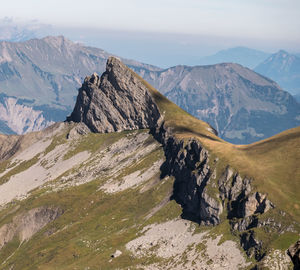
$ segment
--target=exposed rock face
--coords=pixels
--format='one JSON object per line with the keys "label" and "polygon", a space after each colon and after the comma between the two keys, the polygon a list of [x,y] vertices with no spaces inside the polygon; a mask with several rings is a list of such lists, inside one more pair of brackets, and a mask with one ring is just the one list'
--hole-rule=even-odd
{"label": "exposed rock face", "polygon": [[3,225],[0,229],[0,250],[6,244],[11,241],[14,237],[18,237],[21,242],[25,241],[31,238],[34,234],[40,230],[50,222],[54,220],[60,216],[63,212],[63,210],[58,208],[40,207],[29,210],[27,213],[20,214],[14,217],[13,222]]}
{"label": "exposed rock face", "polygon": [[287,252],[291,259],[292,259],[294,266],[294,268],[295,270],[300,269],[300,240],[295,243],[295,244],[290,246]]}
{"label": "exposed rock face", "polygon": [[47,121],[44,116],[42,111],[38,110],[35,110],[31,107],[20,104],[18,99],[10,97],[2,97],[2,94],[0,97],[0,124],[4,129],[4,125],[7,126],[6,133],[24,134],[30,132],[37,131],[41,130],[55,123],[52,121]]}
{"label": "exposed rock face", "polygon": [[251,180],[246,177],[243,180],[237,172],[234,176],[231,169],[228,167],[218,182],[220,194],[220,196],[224,204],[226,198],[229,201],[228,206],[228,216],[231,218],[235,217],[238,218],[245,218],[258,213],[262,214],[267,211],[274,206],[266,197],[266,195],[258,192],[251,194]]}
{"label": "exposed rock face", "polygon": [[265,255],[262,242],[256,238],[255,232],[251,228],[263,226],[259,219],[259,215],[264,213],[275,206],[266,198],[266,195],[258,192],[252,192],[251,179],[246,177],[242,178],[239,173],[236,173],[228,166],[217,180],[215,171],[218,165],[218,158],[211,162],[209,152],[195,139],[191,139],[187,142],[179,141],[175,139],[170,129],[164,127],[163,121],[161,118],[156,128],[152,129],[152,133],[157,140],[163,144],[165,153],[166,160],[162,167],[162,178],[166,175],[171,175],[175,177],[173,197],[182,207],[183,217],[197,222],[204,225],[218,225],[221,221],[221,215],[227,208],[227,217],[233,231],[240,235],[240,241],[248,256],[253,257],[257,260],[261,260]]}
{"label": "exposed rock face", "polygon": [[93,132],[113,132],[126,130],[150,128],[154,126],[159,118],[160,114],[158,109],[146,87],[137,76],[132,73],[123,63],[116,58],[110,57],[107,62],[106,70],[101,77],[94,73],[92,76],[86,78],[79,92],[76,104],[74,110],[71,115],[67,120],[77,122],[84,122]]}
{"label": "exposed rock face", "polygon": [[[163,122],[161,125],[152,131],[157,140],[161,142],[164,146],[166,161],[163,167],[163,174],[173,175],[176,180],[174,186],[174,198],[183,206],[183,215],[191,219],[207,225],[215,225],[221,222],[220,215],[226,207],[228,211],[228,218],[246,218],[258,213],[260,214],[264,213],[274,206],[266,197],[266,195],[256,192],[251,194],[251,180],[246,177],[242,178],[238,173],[234,173],[228,166],[220,178],[216,181],[213,168],[217,166],[218,159],[214,161],[214,166],[209,163],[209,152],[196,140],[192,139],[185,143],[174,139],[170,130],[165,129]],[[210,188],[214,188],[214,192],[209,192]]]}
{"label": "exposed rock face", "polygon": [[166,157],[166,161],[163,173],[173,175],[176,180],[174,184],[174,199],[183,206],[183,217],[194,220],[202,224],[213,225],[220,223],[220,215],[223,210],[220,200],[211,197],[207,192],[207,185],[211,178],[212,172],[208,163],[208,151],[202,147],[197,140],[190,140],[186,145],[181,141],[176,141],[171,135],[163,143]]}

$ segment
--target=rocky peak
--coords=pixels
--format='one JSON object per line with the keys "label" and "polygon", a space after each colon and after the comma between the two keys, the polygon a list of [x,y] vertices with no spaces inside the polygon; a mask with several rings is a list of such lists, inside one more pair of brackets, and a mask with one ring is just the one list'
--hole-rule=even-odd
{"label": "rocky peak", "polygon": [[106,66],[106,70],[100,77],[95,73],[90,76],[86,77],[79,91],[75,107],[72,113],[67,119],[67,121],[79,122],[83,122],[94,132],[113,132],[125,130],[151,128],[155,125],[160,116],[159,110],[153,99],[147,87],[140,78],[119,60],[118,58],[110,57],[107,62]]}

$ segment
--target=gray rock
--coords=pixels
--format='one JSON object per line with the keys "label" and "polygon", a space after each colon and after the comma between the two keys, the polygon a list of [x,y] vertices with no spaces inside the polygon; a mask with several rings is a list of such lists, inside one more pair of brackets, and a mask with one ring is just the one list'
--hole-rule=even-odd
{"label": "gray rock", "polygon": [[215,176],[209,165],[209,155],[207,150],[195,139],[191,139],[187,142],[179,141],[173,137],[171,130],[165,128],[164,123],[161,121],[158,126],[152,129],[152,133],[157,140],[163,144],[166,158],[166,160],[162,167],[162,176],[167,175],[171,175],[175,177],[173,197],[183,208],[183,217],[205,225],[215,225],[220,223],[220,216],[223,211],[223,207],[217,195],[213,198],[208,192],[207,186]]}
{"label": "gray rock", "polygon": [[107,60],[106,70],[100,77],[95,73],[85,79],[83,84],[79,91],[75,107],[70,117],[66,121],[83,122],[94,132],[114,132],[126,130],[150,128],[155,126],[160,116],[159,110],[157,106],[154,102],[148,89],[136,75],[117,58],[111,57]]}
{"label": "gray rock", "polygon": [[269,209],[274,207],[274,205],[267,199],[265,194],[262,194],[258,192],[255,193],[249,196],[245,199],[241,205],[240,210],[240,216],[245,217],[251,216],[252,215],[256,213],[260,213],[261,214],[267,212]]}
{"label": "gray rock", "polygon": [[69,133],[67,135],[67,139],[74,139],[78,138],[83,135],[88,134],[90,132],[91,132],[89,128],[83,123],[82,122],[77,124],[69,131]]}
{"label": "gray rock", "polygon": [[122,253],[120,250],[116,250],[114,254],[111,255],[112,258],[116,258],[120,256]]}

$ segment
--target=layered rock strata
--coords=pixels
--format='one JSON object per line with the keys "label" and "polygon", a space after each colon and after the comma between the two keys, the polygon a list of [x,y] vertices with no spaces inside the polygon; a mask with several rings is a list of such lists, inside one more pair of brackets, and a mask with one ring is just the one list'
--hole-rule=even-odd
{"label": "layered rock strata", "polygon": [[94,132],[114,132],[126,130],[143,129],[153,127],[156,123],[160,115],[157,105],[154,102],[147,88],[134,73],[117,59],[117,58],[111,57],[107,60],[106,70],[100,78],[95,72],[91,77],[86,77],[82,86],[79,90],[79,92],[74,110],[67,121],[79,122],[83,122]]}

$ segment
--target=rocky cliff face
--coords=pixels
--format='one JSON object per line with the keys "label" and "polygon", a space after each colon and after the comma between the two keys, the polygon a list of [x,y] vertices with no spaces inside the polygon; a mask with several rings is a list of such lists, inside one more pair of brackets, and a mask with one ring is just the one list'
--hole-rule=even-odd
{"label": "rocky cliff face", "polygon": [[[165,163],[161,167],[163,178],[166,174],[175,178],[173,194],[173,199],[182,206],[182,217],[191,220],[195,221],[203,225],[216,225],[228,218],[233,232],[240,236],[241,245],[250,257],[254,257],[259,262],[265,255],[262,241],[258,240],[253,229],[262,226],[268,227],[268,225],[260,221],[260,215],[275,207],[267,198],[266,194],[253,191],[251,184],[251,178],[243,177],[228,166],[224,170],[219,168],[219,159],[216,157],[212,160],[209,152],[195,139],[191,139],[187,142],[177,140],[173,135],[171,130],[164,127],[163,120],[157,127],[151,130],[155,138],[163,145],[166,159]],[[225,213],[225,218],[221,215]]]}
{"label": "rocky cliff face", "polygon": [[8,134],[24,134],[29,132],[38,131],[43,129],[53,124],[53,121],[47,121],[41,110],[36,110],[29,106],[24,105],[17,99],[13,97],[8,97],[4,95],[0,95],[0,129]]}
{"label": "rocky cliff face", "polygon": [[157,105],[154,102],[147,88],[127,67],[114,57],[110,57],[107,62],[106,70],[100,78],[95,72],[92,76],[86,78],[79,92],[74,110],[71,115],[67,120],[75,122],[84,122],[92,131],[101,133],[106,132],[113,132],[125,130],[142,129],[154,127],[160,115]]}

